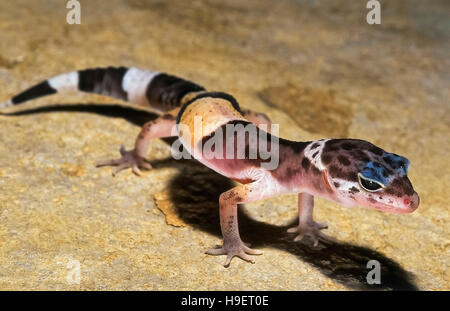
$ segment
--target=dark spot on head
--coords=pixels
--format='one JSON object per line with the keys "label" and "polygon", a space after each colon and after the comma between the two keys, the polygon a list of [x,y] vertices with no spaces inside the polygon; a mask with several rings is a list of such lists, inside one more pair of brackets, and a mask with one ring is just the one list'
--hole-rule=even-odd
{"label": "dark spot on head", "polygon": [[400,197],[404,194],[409,195],[413,195],[414,191],[412,186],[408,178],[404,177],[400,178],[397,178],[392,181],[387,190],[389,190],[397,196]]}
{"label": "dark spot on head", "polygon": [[359,191],[359,189],[354,186],[353,187],[349,189],[349,192],[352,194],[358,193]]}
{"label": "dark spot on head", "polygon": [[312,156],[314,158],[317,156],[318,152],[317,150]]}
{"label": "dark spot on head", "polygon": [[356,182],[358,180],[358,176],[356,172],[348,172],[344,178],[348,179],[347,180]]}
{"label": "dark spot on head", "polygon": [[324,148],[324,151],[329,152],[335,152],[339,150],[339,148],[333,145],[331,146],[327,146],[329,147]]}
{"label": "dark spot on head", "polygon": [[328,154],[324,155],[322,153],[322,157],[321,159],[323,164],[327,165],[327,164],[331,163],[331,162],[333,158]]}
{"label": "dark spot on head", "polygon": [[340,186],[341,185],[337,182],[334,182],[334,184],[335,188],[339,188]]}
{"label": "dark spot on head", "polygon": [[391,195],[395,194],[395,190],[391,187],[386,187],[385,189],[385,193],[387,194],[391,194]]}
{"label": "dark spot on head", "polygon": [[349,166],[351,162],[349,161],[347,157],[340,155],[338,156],[338,160],[342,165],[347,166]]}
{"label": "dark spot on head", "polygon": [[340,171],[341,170],[337,167],[332,165],[333,166],[330,166],[328,170],[331,175],[331,176],[336,177],[337,175]]}
{"label": "dark spot on head", "polygon": [[351,143],[345,142],[347,143],[343,143],[341,146],[341,148],[343,148],[345,150],[351,150],[355,148],[355,145]]}
{"label": "dark spot on head", "polygon": [[364,151],[360,150],[355,150],[350,154],[357,160],[364,162],[369,162],[370,160],[370,159],[366,154]]}
{"label": "dark spot on head", "polygon": [[372,153],[377,155],[380,156],[384,153],[382,149],[378,147],[374,146],[368,150],[371,152],[372,152]]}
{"label": "dark spot on head", "polygon": [[387,156],[383,157],[383,160],[392,167],[393,167],[394,163],[390,157],[385,157]]}

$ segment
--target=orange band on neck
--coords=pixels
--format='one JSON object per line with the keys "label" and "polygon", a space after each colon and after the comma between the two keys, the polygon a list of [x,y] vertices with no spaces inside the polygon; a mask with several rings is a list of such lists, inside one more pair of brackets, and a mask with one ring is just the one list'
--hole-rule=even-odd
{"label": "orange band on neck", "polygon": [[329,183],[327,176],[327,171],[325,170],[324,169],[322,174],[325,185],[332,190],[333,190],[330,184]]}

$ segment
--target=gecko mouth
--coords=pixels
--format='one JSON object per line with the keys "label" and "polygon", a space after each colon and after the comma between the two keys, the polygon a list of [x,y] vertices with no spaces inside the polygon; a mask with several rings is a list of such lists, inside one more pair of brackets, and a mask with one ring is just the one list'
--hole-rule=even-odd
{"label": "gecko mouth", "polygon": [[404,214],[411,213],[417,209],[419,204],[420,200],[416,192],[415,195],[410,198],[407,198],[403,200],[403,206],[399,206],[389,205],[381,202],[377,202],[377,204],[373,206],[375,209],[386,212],[397,214]]}

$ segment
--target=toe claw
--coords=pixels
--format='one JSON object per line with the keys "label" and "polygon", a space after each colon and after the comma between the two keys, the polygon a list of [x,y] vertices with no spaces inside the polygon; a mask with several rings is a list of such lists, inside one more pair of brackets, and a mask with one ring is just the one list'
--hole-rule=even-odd
{"label": "toe claw", "polygon": [[229,255],[231,254],[227,255],[226,262],[225,260],[224,267],[228,268],[230,265],[231,261],[234,256],[235,255]]}

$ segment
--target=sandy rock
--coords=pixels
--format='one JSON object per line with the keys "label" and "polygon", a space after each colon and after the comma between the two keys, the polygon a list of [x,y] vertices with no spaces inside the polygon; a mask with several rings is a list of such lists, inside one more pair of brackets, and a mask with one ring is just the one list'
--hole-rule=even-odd
{"label": "sandy rock", "polygon": [[[154,168],[139,178],[127,170],[112,178],[110,168],[95,168],[96,161],[117,156],[120,144],[131,147],[142,123],[156,117],[143,110],[133,110],[124,103],[93,95],[52,96],[9,109],[14,115],[0,117],[0,289],[81,290],[253,290],[450,289],[448,205],[450,138],[449,67],[448,1],[382,1],[382,25],[367,25],[365,2],[334,1],[320,2],[241,0],[213,1],[156,1],[132,0],[82,1],[82,25],[67,25],[65,4],[60,1],[0,1],[0,102],[28,86],[59,73],[89,67],[112,65],[133,66],[168,72],[194,81],[208,88],[232,93],[243,106],[266,112],[280,127],[280,135],[290,139],[304,140],[341,136],[366,139],[389,151],[409,157],[411,164],[410,177],[421,198],[421,206],[411,215],[393,215],[362,208],[346,209],[334,203],[316,199],[315,218],[329,223],[328,233],[339,239],[338,243],[322,243],[315,249],[308,240],[296,244],[286,230],[296,219],[296,198],[292,194],[246,205],[240,213],[239,222],[243,239],[264,252],[253,265],[235,258],[228,270],[222,266],[224,258],[204,255],[205,249],[221,244],[217,199],[232,183],[194,161],[175,161],[170,156],[170,140],[158,140],[152,143],[148,157]],[[366,283],[368,260],[378,260],[382,266],[381,285],[373,286]],[[168,207],[162,213],[158,198]],[[78,282],[73,270],[78,267],[80,271]],[[164,218],[168,210],[172,217],[170,221]]]}

